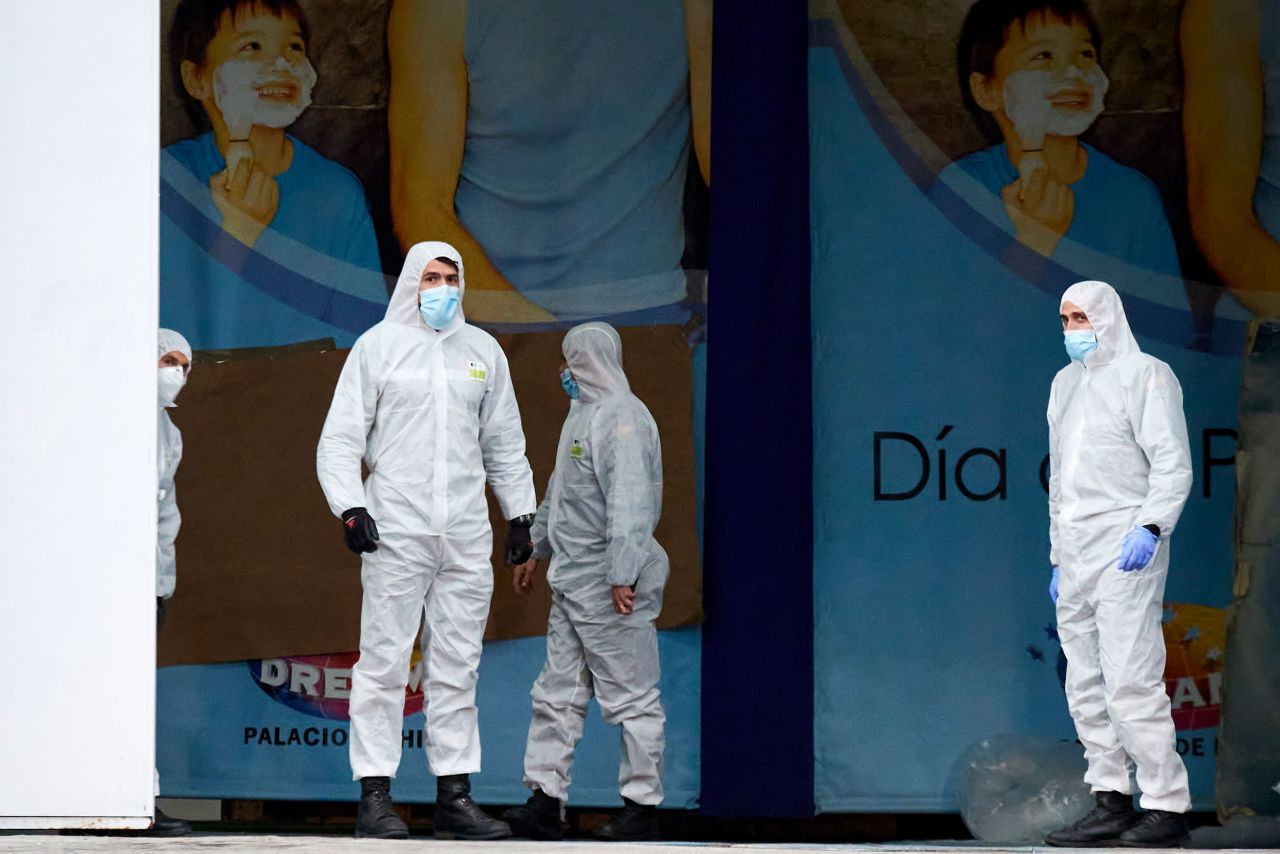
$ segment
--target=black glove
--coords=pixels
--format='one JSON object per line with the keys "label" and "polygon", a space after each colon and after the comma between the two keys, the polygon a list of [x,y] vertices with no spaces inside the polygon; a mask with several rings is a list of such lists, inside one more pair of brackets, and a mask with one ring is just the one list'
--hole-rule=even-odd
{"label": "black glove", "polygon": [[532,556],[533,547],[530,530],[535,516],[529,514],[510,520],[506,538],[506,561],[508,565],[516,566],[524,563]]}
{"label": "black glove", "polygon": [[358,555],[363,553],[376,551],[378,547],[377,543],[379,536],[375,522],[364,507],[356,507],[348,510],[342,514],[345,544],[350,550]]}

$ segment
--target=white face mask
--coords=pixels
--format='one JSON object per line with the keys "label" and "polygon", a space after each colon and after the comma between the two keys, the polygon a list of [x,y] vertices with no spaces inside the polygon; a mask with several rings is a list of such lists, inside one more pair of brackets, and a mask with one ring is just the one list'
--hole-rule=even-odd
{"label": "white face mask", "polygon": [[[273,64],[246,60],[230,60],[217,67],[213,76],[214,100],[227,125],[232,140],[246,139],[252,126],[283,128],[291,125],[312,102],[311,94],[318,76],[308,59],[293,64],[283,57],[278,57]],[[278,93],[288,93],[291,88],[293,92],[293,99],[285,101]]]}
{"label": "white face mask", "polygon": [[[1003,88],[1003,97],[1006,114],[1012,122],[1024,149],[1042,149],[1046,135],[1074,137],[1084,133],[1104,110],[1104,99],[1110,83],[1100,67],[1095,64],[1084,71],[1071,64],[1062,71],[1025,70],[1013,72],[1006,78]],[[1056,106],[1049,100],[1057,95],[1072,90],[1088,91],[1088,102],[1082,109],[1068,109]]]}
{"label": "white face mask", "polygon": [[185,385],[186,379],[186,373],[184,368],[180,366],[160,367],[158,371],[158,395],[161,406],[170,407],[175,405],[176,397]]}

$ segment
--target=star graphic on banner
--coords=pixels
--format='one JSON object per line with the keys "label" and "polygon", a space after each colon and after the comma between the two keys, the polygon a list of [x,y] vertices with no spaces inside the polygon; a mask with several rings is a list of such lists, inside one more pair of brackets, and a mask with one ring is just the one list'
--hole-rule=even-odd
{"label": "star graphic on banner", "polygon": [[1183,642],[1189,642],[1194,640],[1199,637],[1200,633],[1199,627],[1194,625],[1188,628],[1182,639]]}
{"label": "star graphic on banner", "polygon": [[1055,624],[1047,624],[1044,628],[1045,633],[1048,638],[1056,642],[1061,642]]}
{"label": "star graphic on banner", "polygon": [[1163,624],[1167,624],[1176,619],[1176,611],[1170,607],[1166,607],[1163,609],[1162,622]]}
{"label": "star graphic on banner", "polygon": [[1220,648],[1214,647],[1207,652],[1205,658],[1209,661],[1218,661],[1222,658],[1223,654],[1222,650]]}
{"label": "star graphic on banner", "polygon": [[1045,662],[1045,655],[1039,648],[1034,645],[1027,645],[1026,651],[1034,661],[1041,662]]}

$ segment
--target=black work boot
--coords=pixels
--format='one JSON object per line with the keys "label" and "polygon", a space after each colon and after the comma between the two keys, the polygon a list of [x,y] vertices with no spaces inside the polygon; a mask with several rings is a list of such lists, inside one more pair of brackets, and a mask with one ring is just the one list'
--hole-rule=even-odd
{"label": "black work boot", "polygon": [[1123,833],[1136,824],[1140,817],[1133,807],[1132,796],[1110,791],[1100,791],[1094,794],[1098,805],[1083,818],[1048,835],[1045,840],[1048,845],[1059,847],[1089,847],[1110,846],[1116,844]]}
{"label": "black work boot", "polygon": [[550,796],[535,788],[524,806],[515,807],[504,811],[502,818],[510,827],[514,835],[534,840],[555,841],[563,839],[563,829],[561,821],[561,805],[559,800]]}
{"label": "black work boot", "polygon": [[440,776],[437,780],[438,792],[433,824],[433,836],[438,839],[481,840],[493,840],[509,838],[512,834],[511,828],[504,822],[491,817],[478,807],[470,797],[469,777],[465,774]]}
{"label": "black work boot", "polygon": [[407,826],[394,811],[390,791],[390,777],[366,777],[361,779],[361,796],[357,815],[356,838],[407,839],[409,835]]}
{"label": "black work boot", "polygon": [[1184,846],[1191,840],[1188,825],[1184,814],[1158,810],[1149,810],[1141,814],[1138,822],[1119,837],[1119,844],[1124,847],[1153,848],[1172,848]]}
{"label": "black work boot", "polygon": [[156,807],[154,821],[147,835],[159,837],[174,837],[191,835],[191,828],[188,822],[168,816]]}
{"label": "black work boot", "polygon": [[641,805],[624,797],[624,811],[593,833],[593,838],[604,841],[630,842],[635,841],[654,841],[661,837],[656,805]]}

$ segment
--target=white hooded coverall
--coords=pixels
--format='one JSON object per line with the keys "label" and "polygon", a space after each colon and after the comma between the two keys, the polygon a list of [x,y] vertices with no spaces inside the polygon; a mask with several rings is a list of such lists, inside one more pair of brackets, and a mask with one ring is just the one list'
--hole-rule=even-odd
{"label": "white hooded coverall", "polygon": [[[1049,506],[1052,563],[1060,568],[1057,630],[1068,662],[1065,688],[1069,707],[1089,765],[1085,778],[1094,790],[1131,794],[1130,765],[1134,765],[1143,808],[1185,813],[1190,807],[1187,773],[1175,749],[1175,731],[1163,680],[1166,656],[1162,632],[1162,600],[1169,563],[1169,541],[1192,485],[1192,470],[1179,381],[1166,364],[1142,352],[1131,332],[1118,293],[1103,282],[1081,282],[1068,289],[1061,298],[1085,311],[1099,343],[1086,357],[1063,368],[1053,380],[1048,409],[1051,462]],[[1160,533],[1154,557],[1145,568],[1125,573],[1118,569],[1122,545],[1128,533],[1143,525],[1157,525]]]}
{"label": "white hooded coverall", "polygon": [[[492,537],[484,489],[486,476],[507,519],[535,512],[536,504],[518,408],[505,354],[490,334],[466,324],[461,310],[440,332],[423,323],[418,310],[418,289],[425,266],[436,257],[450,258],[458,265],[460,286],[465,287],[461,257],[449,244],[428,242],[411,247],[383,320],[357,339],[343,367],[317,450],[318,477],[332,512],[339,516],[352,507],[366,507],[381,535],[377,550],[363,555],[360,654],[352,675],[350,759],[354,777],[395,776],[400,760],[406,686],[413,643],[425,608],[422,642],[425,671],[427,759],[433,775],[478,773],[482,765],[475,699],[477,672],[493,586]],[[361,482],[361,461],[368,469],[368,480]]]}
{"label": "white hooded coverall", "polygon": [[[173,596],[176,586],[176,565],[175,542],[182,521],[176,499],[175,476],[181,460],[183,449],[181,434],[166,411],[166,407],[175,405],[162,399],[158,402],[157,447],[158,482],[158,517],[156,563],[157,572],[156,597],[167,599]],[[170,352],[180,352],[191,362],[192,350],[185,337],[175,331],[161,328],[158,334],[158,359]]]}
{"label": "white hooded coverall", "polygon": [[[662,507],[661,447],[657,427],[646,406],[632,392],[621,365],[621,342],[616,330],[604,323],[587,323],[571,329],[563,341],[563,354],[580,390],[580,399],[572,403],[559,440],[555,468],[531,533],[537,557],[552,556],[548,579],[553,594],[547,638],[547,660],[531,692],[533,711],[525,757],[525,784],[562,801],[566,799],[575,747],[582,734],[590,697],[594,694],[607,724],[621,726],[622,758],[619,776],[621,795],[642,805],[661,803],[665,715],[659,696],[660,670],[655,626],[669,569],[667,555],[653,535]],[[611,586],[636,586],[633,613],[623,616],[614,610]]]}

